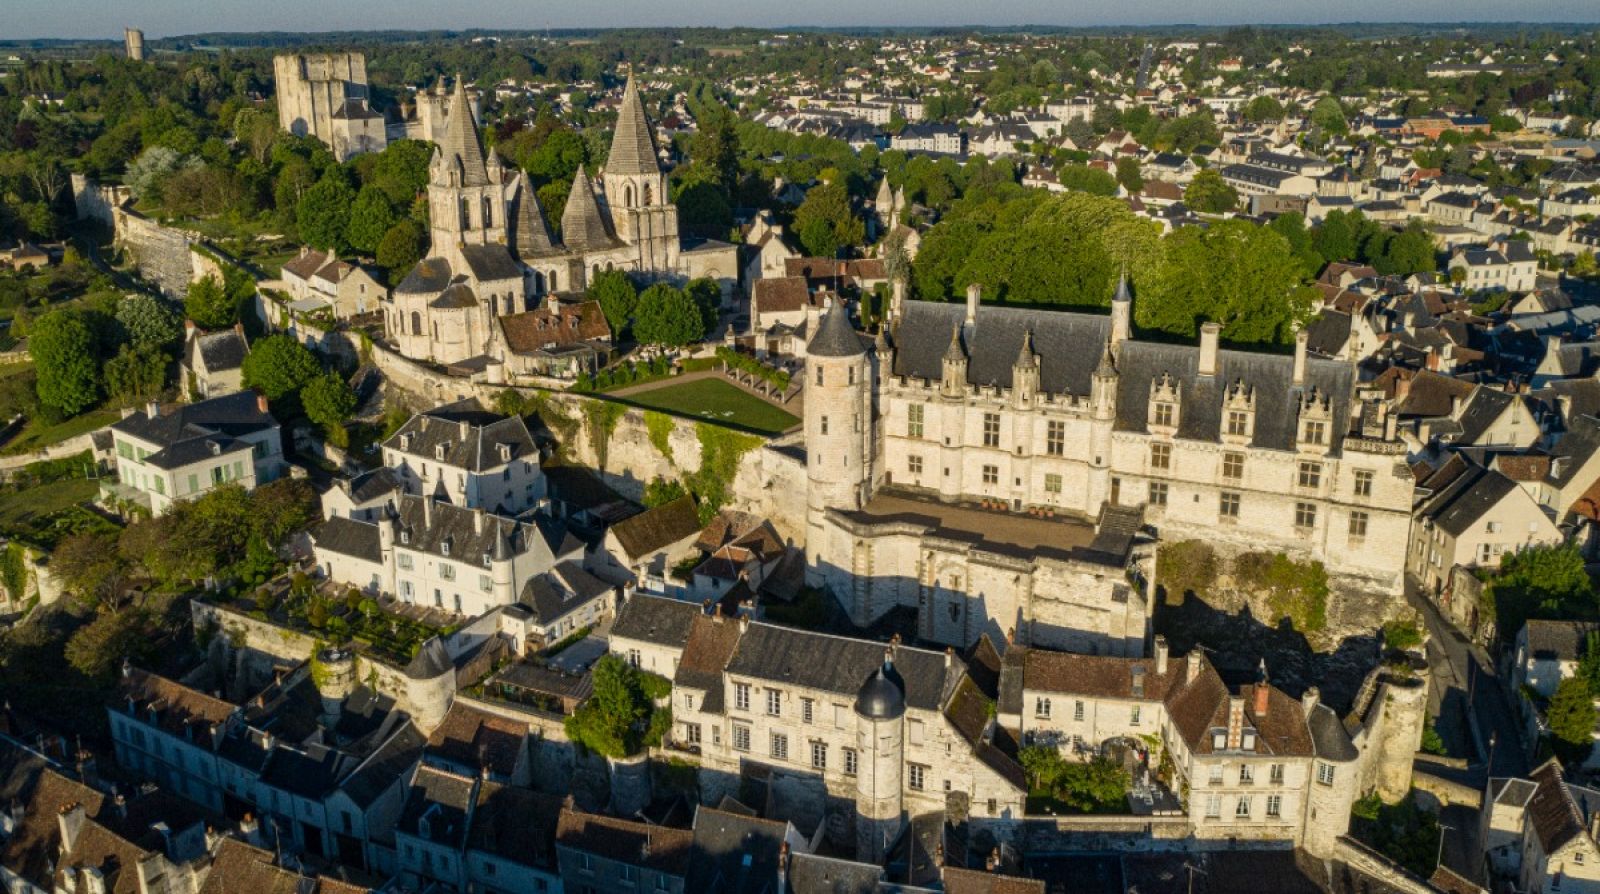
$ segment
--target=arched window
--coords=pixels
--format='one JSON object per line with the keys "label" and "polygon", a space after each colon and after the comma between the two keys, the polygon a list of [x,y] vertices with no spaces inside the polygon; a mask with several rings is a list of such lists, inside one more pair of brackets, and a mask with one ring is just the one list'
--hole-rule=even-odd
{"label": "arched window", "polygon": [[459,207],[460,229],[467,230],[471,228],[470,217],[470,206],[467,199],[464,197],[459,200]]}
{"label": "arched window", "polygon": [[543,294],[545,286],[543,274],[535,270],[532,274],[533,294]]}
{"label": "arched window", "polygon": [[420,313],[414,310],[411,314],[411,335],[422,335],[422,329]]}
{"label": "arched window", "polygon": [[648,206],[653,205],[653,193],[652,186],[648,183],[646,183],[643,188],[643,205]]}
{"label": "arched window", "polygon": [[504,303],[504,314],[508,315],[514,313],[514,300],[512,295],[509,293],[504,296],[503,305]]}
{"label": "arched window", "polygon": [[630,185],[625,185],[623,192],[623,207],[633,207],[634,198],[633,187]]}
{"label": "arched window", "polygon": [[492,202],[489,196],[482,197],[482,216],[481,218],[482,226],[486,228],[494,226],[493,219]]}
{"label": "arched window", "polygon": [[548,288],[550,292],[555,292],[559,290],[558,281],[558,275],[557,271],[553,270],[548,274]]}

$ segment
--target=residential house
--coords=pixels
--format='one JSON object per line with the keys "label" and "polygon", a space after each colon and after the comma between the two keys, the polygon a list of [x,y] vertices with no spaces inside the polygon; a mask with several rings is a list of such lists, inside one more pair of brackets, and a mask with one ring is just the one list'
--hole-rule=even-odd
{"label": "residential house", "polygon": [[382,443],[383,464],[395,471],[409,494],[423,495],[469,509],[483,509],[505,516],[516,516],[538,507],[546,496],[540,453],[524,420],[517,416],[505,417],[489,412],[474,398],[418,413]]}
{"label": "residential house", "polygon": [[279,478],[286,469],[279,425],[269,412],[266,398],[251,392],[240,392],[193,403],[163,408],[154,400],[141,409],[131,410],[110,426],[118,470],[116,481],[105,489],[118,499],[132,500],[160,516],[176,501],[194,499],[224,484],[240,484],[247,490]]}
{"label": "residential house", "polygon": [[1421,581],[1428,593],[1438,594],[1457,565],[1470,568],[1498,565],[1501,555],[1529,546],[1560,543],[1564,539],[1560,530],[1529,493],[1506,475],[1468,460],[1463,453],[1454,453],[1437,469],[1423,476],[1417,483],[1417,503],[1407,567],[1410,574]]}
{"label": "residential house", "polygon": [[282,280],[297,310],[307,311],[328,308],[338,320],[381,310],[380,302],[387,300],[387,290],[372,273],[360,265],[340,260],[333,251],[323,252],[303,246],[299,255],[283,264]]}
{"label": "residential house", "polygon": [[241,323],[230,329],[209,333],[201,332],[191,320],[185,322],[185,337],[180,367],[180,386],[185,400],[194,401],[223,396],[243,390],[242,379],[242,365],[249,352],[249,345]]}
{"label": "residential house", "polygon": [[676,562],[693,554],[693,546],[701,528],[693,497],[686,496],[626,519],[609,527],[599,548],[591,553],[587,566],[598,576],[608,581],[640,591],[661,594],[677,586],[669,580],[669,574]]}

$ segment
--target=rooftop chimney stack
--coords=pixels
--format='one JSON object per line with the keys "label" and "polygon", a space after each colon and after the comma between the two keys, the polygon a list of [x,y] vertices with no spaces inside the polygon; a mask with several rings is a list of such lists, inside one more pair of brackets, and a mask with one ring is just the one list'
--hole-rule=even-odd
{"label": "rooftop chimney stack", "polygon": [[1164,636],[1159,635],[1154,638],[1154,647],[1156,666],[1156,674],[1164,675],[1168,672],[1169,654],[1168,643]]}
{"label": "rooftop chimney stack", "polygon": [[1198,374],[1204,376],[1213,376],[1217,375],[1220,331],[1220,324],[1213,322],[1207,322],[1201,325],[1200,336],[1200,350],[1198,364]]}
{"label": "rooftop chimney stack", "polygon": [[978,283],[968,284],[966,295],[966,313],[965,322],[968,326],[975,324],[976,316],[981,299],[982,288]]}
{"label": "rooftop chimney stack", "polygon": [[1292,384],[1297,387],[1305,385],[1306,376],[1309,334],[1307,330],[1301,329],[1295,334],[1295,345],[1293,369],[1293,379]]}
{"label": "rooftop chimney stack", "polygon": [[1320,693],[1318,687],[1308,687],[1303,694],[1301,701],[1304,713],[1309,716],[1318,704],[1320,699]]}
{"label": "rooftop chimney stack", "polygon": [[1262,717],[1268,714],[1270,694],[1269,683],[1255,683],[1253,711],[1257,717]]}

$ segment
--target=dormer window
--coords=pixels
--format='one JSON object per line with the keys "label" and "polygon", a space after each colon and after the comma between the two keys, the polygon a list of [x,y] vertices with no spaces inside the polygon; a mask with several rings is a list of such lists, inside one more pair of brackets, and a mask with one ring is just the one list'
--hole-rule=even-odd
{"label": "dormer window", "polygon": [[1331,402],[1327,396],[1316,389],[1311,389],[1298,402],[1298,412],[1297,445],[1302,449],[1309,449],[1318,453],[1325,452],[1329,444],[1329,436],[1332,419]]}
{"label": "dormer window", "polygon": [[402,544],[410,544],[410,534],[409,530],[402,530],[400,533],[400,539]]}
{"label": "dormer window", "polygon": [[442,461],[445,457],[446,445],[442,443],[435,446],[435,458]]}
{"label": "dormer window", "polygon": [[441,555],[445,557],[449,557],[451,552],[450,547],[450,541],[447,539],[440,543]]}
{"label": "dormer window", "polygon": [[1236,443],[1247,443],[1253,436],[1253,428],[1255,408],[1253,390],[1241,381],[1236,381],[1227,391],[1224,401],[1224,440]]}
{"label": "dormer window", "polygon": [[1152,382],[1147,422],[1153,432],[1170,434],[1175,431],[1178,423],[1181,392],[1180,385],[1168,373],[1164,373]]}
{"label": "dormer window", "polygon": [[400,446],[402,450],[409,450],[411,446],[413,435],[409,433],[403,433],[400,437]]}
{"label": "dormer window", "polygon": [[491,567],[492,563],[492,555],[488,552],[484,552],[482,555],[482,563],[484,567]]}
{"label": "dormer window", "polygon": [[511,445],[503,443],[497,445],[499,457],[502,462],[509,462],[511,458]]}

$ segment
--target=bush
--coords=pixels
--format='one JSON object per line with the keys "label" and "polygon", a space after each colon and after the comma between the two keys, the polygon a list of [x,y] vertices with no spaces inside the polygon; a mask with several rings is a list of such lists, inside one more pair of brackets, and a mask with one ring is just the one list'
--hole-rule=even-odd
{"label": "bush", "polygon": [[1246,553],[1235,561],[1235,576],[1244,588],[1266,592],[1273,621],[1287,618],[1297,630],[1306,633],[1322,630],[1326,624],[1326,610],[1329,591],[1326,569],[1321,562],[1299,562],[1288,558],[1285,554]]}
{"label": "bush", "polygon": [[1213,586],[1217,573],[1218,560],[1214,549],[1204,541],[1189,540],[1161,545],[1158,549],[1156,574],[1157,582],[1165,591],[1167,605],[1181,605],[1188,595],[1202,596]]}
{"label": "bush", "polygon": [[1421,632],[1414,621],[1401,621],[1397,620],[1386,623],[1383,629],[1385,644],[1388,648],[1401,651],[1413,649],[1421,645],[1423,640]]}

